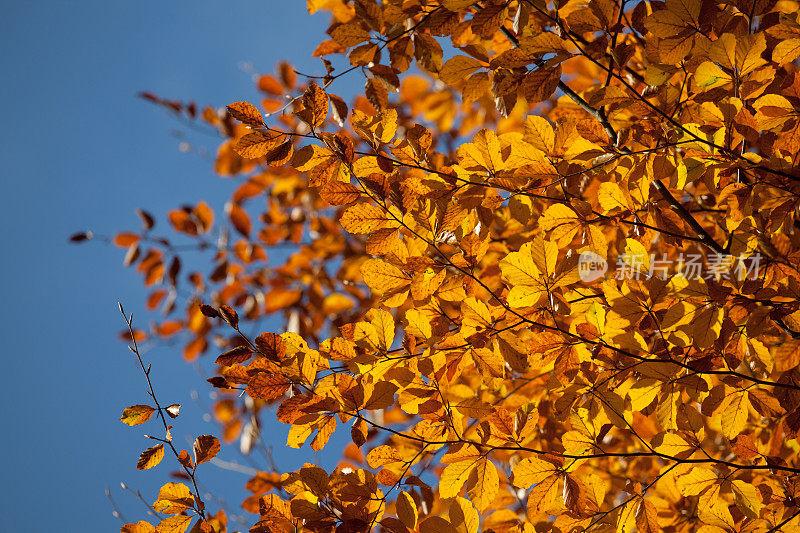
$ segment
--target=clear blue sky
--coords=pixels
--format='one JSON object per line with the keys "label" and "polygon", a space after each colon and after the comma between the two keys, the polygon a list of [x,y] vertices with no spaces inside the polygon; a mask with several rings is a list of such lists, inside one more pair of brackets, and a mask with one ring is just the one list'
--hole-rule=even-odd
{"label": "clear blue sky", "polygon": [[[173,464],[142,472],[135,471],[136,456],[152,442],[142,438],[142,429],[126,427],[118,420],[123,406],[147,401],[143,379],[131,355],[116,336],[124,325],[115,304],[120,299],[141,326],[147,324],[141,280],[135,272],[122,268],[122,250],[100,244],[67,245],[67,236],[83,228],[106,234],[139,227],[133,209],[143,207],[162,218],[168,209],[205,199],[219,207],[235,184],[215,177],[207,160],[180,152],[172,130],[184,128],[163,111],[135,97],[143,89],[168,98],[189,99],[216,106],[257,97],[249,74],[242,71],[240,61],[251,62],[257,71],[270,72],[278,60],[288,57],[305,70],[321,70],[319,61],[309,57],[328,23],[327,14],[307,15],[304,0],[80,2],[52,1],[42,2],[3,2],[0,46],[2,121],[0,219],[3,245],[2,278],[5,304],[0,307],[5,375],[2,391],[3,436],[0,447],[4,464],[0,472],[0,532],[57,531],[118,531],[119,525],[103,492],[108,485],[129,522],[144,518],[144,506],[119,488],[120,480],[141,491],[150,502]],[[185,436],[216,432],[218,427],[202,419],[202,408],[189,397],[193,389],[208,406],[208,390],[199,374],[181,360],[179,348],[161,347],[147,353],[162,400],[184,404],[174,435],[186,447]],[[237,510],[246,477],[207,465],[199,470],[199,480]],[[306,449],[302,454],[279,450],[276,457],[284,467],[295,467],[315,457]],[[188,140],[215,151],[217,140],[194,134]],[[285,428],[271,428],[277,449],[284,444]],[[223,451],[222,458],[236,458],[236,454]]]}

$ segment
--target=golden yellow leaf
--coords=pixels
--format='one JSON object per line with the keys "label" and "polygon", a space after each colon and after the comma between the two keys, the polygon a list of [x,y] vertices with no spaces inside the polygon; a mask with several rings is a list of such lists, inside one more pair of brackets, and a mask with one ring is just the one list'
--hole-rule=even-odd
{"label": "golden yellow leaf", "polygon": [[353,334],[353,340],[357,345],[371,349],[375,349],[378,347],[379,339],[378,332],[373,324],[366,322],[357,322]]}
{"label": "golden yellow leaf", "polygon": [[687,442],[681,437],[674,433],[662,433],[653,440],[654,450],[659,453],[673,457],[686,458],[695,450],[694,446]]}
{"label": "golden yellow leaf", "polygon": [[445,62],[439,73],[439,79],[444,83],[450,85],[455,85],[466,79],[469,75],[482,66],[480,62],[472,57],[461,55],[457,55]]}
{"label": "golden yellow leaf", "polygon": [[391,446],[385,445],[381,445],[370,451],[366,459],[368,465],[372,468],[377,468],[389,464],[397,463],[403,461],[403,459],[397,450]]}
{"label": "golden yellow leaf", "polygon": [[515,465],[512,472],[513,485],[522,488],[527,488],[542,481],[546,478],[557,473],[560,469],[555,465],[547,461],[534,457],[522,459]]}
{"label": "golden yellow leaf", "polygon": [[678,489],[683,496],[692,496],[697,495],[718,482],[718,475],[712,470],[705,467],[695,466],[685,473],[676,477],[676,485]]}
{"label": "golden yellow leaf", "polygon": [[632,272],[639,272],[646,275],[648,273],[650,266],[650,255],[642,243],[635,239],[630,238],[626,238],[625,243],[624,254],[622,258],[624,262]]}
{"label": "golden yellow leaf", "polygon": [[793,62],[795,60],[800,56],[800,38],[794,38],[779,41],[774,48],[772,52],[772,61],[781,65]]}
{"label": "golden yellow leaf", "polygon": [[457,496],[466,482],[472,472],[478,464],[480,460],[470,459],[455,462],[447,465],[442,473],[439,483],[439,494],[441,498],[451,498]]}
{"label": "golden yellow leaf", "polygon": [[354,234],[367,234],[379,229],[391,227],[398,227],[399,223],[394,220],[390,220],[390,216],[382,209],[374,205],[366,203],[359,203],[346,209],[339,221],[343,228],[347,231]]}
{"label": "golden yellow leaf", "polygon": [[123,525],[121,529],[121,533],[151,533],[155,532],[155,527],[148,522],[144,521],[140,521],[136,523],[130,523]]}
{"label": "golden yellow leaf", "polygon": [[525,120],[524,127],[524,139],[538,149],[545,153],[551,153],[554,147],[555,137],[552,125],[543,117],[536,115],[528,115]]}
{"label": "golden yellow leaf", "polygon": [[[351,121],[358,132],[367,139],[383,143],[389,143],[394,138],[397,128],[397,111],[393,109],[386,109],[381,111],[375,115],[368,115],[356,109],[351,116]],[[377,160],[370,158],[370,161],[374,161],[377,165]]]}
{"label": "golden yellow leaf", "polygon": [[178,514],[190,508],[194,505],[194,497],[187,486],[182,483],[176,483],[167,483],[161,487],[157,501],[152,505],[157,512],[168,514]]}
{"label": "golden yellow leaf", "polygon": [[743,431],[746,425],[749,414],[750,402],[748,392],[741,390],[736,390],[725,397],[719,408],[723,433],[728,439],[733,439]]}
{"label": "golden yellow leaf", "polygon": [[152,468],[160,463],[164,456],[164,445],[160,443],[145,450],[139,457],[136,468],[139,470]]}
{"label": "golden yellow leaf", "polygon": [[[661,390],[661,382],[652,378],[644,378],[636,381],[627,392],[631,402],[631,407],[634,412],[640,411],[651,404]],[[620,309],[617,306],[615,310]]]}
{"label": "golden yellow leaf", "polygon": [[475,507],[479,512],[483,512],[491,505],[498,493],[499,489],[499,477],[495,465],[487,459],[483,457],[469,475],[467,490],[470,499]]}
{"label": "golden yellow leaf", "polygon": [[570,242],[580,227],[577,215],[574,210],[562,203],[550,205],[541,215],[538,222],[543,231],[551,233],[550,237],[560,246],[564,246]]}
{"label": "golden yellow leaf", "polygon": [[415,300],[425,300],[431,296],[443,283],[447,275],[447,271],[443,269],[438,272],[431,268],[428,268],[424,271],[415,273],[412,279],[411,286],[411,291],[412,295]]}
{"label": "golden yellow leaf", "polygon": [[541,274],[533,259],[532,247],[532,243],[526,242],[521,246],[519,251],[510,253],[500,261],[500,268],[504,279],[513,286],[520,285],[524,285],[535,286],[539,285],[539,281]]}
{"label": "golden yellow leaf", "polygon": [[182,533],[187,530],[193,518],[192,516],[186,515],[178,515],[164,518],[155,528],[156,533]]}
{"label": "golden yellow leaf", "polygon": [[328,148],[312,144],[305,146],[294,152],[292,162],[293,167],[300,171],[306,172],[321,164],[328,162],[334,154]]}
{"label": "golden yellow leaf", "polygon": [[395,332],[395,328],[394,319],[391,314],[381,309],[370,309],[367,313],[365,318],[373,325],[376,333],[379,347],[384,350],[388,350],[391,346],[394,340]]}
{"label": "golden yellow leaf", "polygon": [[430,516],[420,523],[419,528],[419,533],[455,533],[456,529],[443,517],[434,515],[435,516]]}
{"label": "golden yellow leaf", "polygon": [[456,497],[451,501],[448,513],[449,521],[458,533],[477,533],[479,526],[479,514],[467,499],[460,497]]}
{"label": "golden yellow leaf", "polygon": [[632,533],[636,526],[636,517],[637,511],[640,505],[640,500],[637,498],[633,498],[624,505],[618,514],[616,526],[616,533]]}
{"label": "golden yellow leaf", "polygon": [[726,74],[721,68],[711,61],[705,61],[698,66],[694,75],[694,81],[702,90],[706,90],[723,85],[731,81],[730,75]]}
{"label": "golden yellow leaf", "polygon": [[300,424],[293,424],[290,429],[287,437],[287,441],[286,445],[291,448],[299,449],[313,432],[316,428],[312,421],[308,423]]}
{"label": "golden yellow leaf", "polygon": [[404,316],[407,323],[407,331],[411,334],[426,340],[431,338],[433,336],[433,332],[429,316],[416,309],[409,309]]}
{"label": "golden yellow leaf", "polygon": [[146,405],[134,405],[124,409],[122,414],[121,421],[129,426],[133,426],[141,424],[149,420],[156,409]]}
{"label": "golden yellow leaf", "polygon": [[604,213],[608,213],[616,209],[631,209],[630,200],[628,196],[623,192],[619,185],[613,182],[603,182],[600,186],[598,193],[598,201]]}
{"label": "golden yellow leaf", "polygon": [[719,493],[720,489],[720,485],[714,485],[708,490],[701,494],[698,500],[697,510],[698,518],[703,522],[711,526],[715,526],[723,529],[727,531],[733,530],[734,526],[734,522],[730,512],[728,502],[720,497]]}
{"label": "golden yellow leaf", "polygon": [[323,449],[333,434],[337,426],[337,421],[335,417],[328,415],[320,418],[316,425],[317,433],[309,446],[315,451],[319,451]]}
{"label": "golden yellow leaf", "polygon": [[370,288],[379,293],[383,293],[394,292],[409,285],[411,280],[404,272],[397,267],[380,259],[369,259],[362,264],[360,270],[365,282]]}
{"label": "golden yellow leaf", "polygon": [[462,319],[462,327],[465,326],[475,329],[485,329],[491,327],[492,323],[492,318],[488,307],[484,302],[480,301],[473,297],[469,297],[463,301],[461,305]]}
{"label": "golden yellow leaf", "polygon": [[731,483],[737,506],[747,515],[751,518],[758,518],[763,506],[761,495],[753,484],[740,480],[735,480]]}
{"label": "golden yellow leaf", "polygon": [[473,139],[473,143],[466,143],[460,146],[457,151],[460,163],[464,168],[477,170],[483,169],[495,172],[503,170],[504,166],[501,154],[501,145],[496,133],[489,130],[481,130]]}

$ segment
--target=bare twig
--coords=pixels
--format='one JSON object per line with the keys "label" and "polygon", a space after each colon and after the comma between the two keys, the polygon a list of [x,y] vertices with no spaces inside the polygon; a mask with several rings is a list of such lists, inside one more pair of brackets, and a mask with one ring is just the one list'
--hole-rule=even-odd
{"label": "bare twig", "polygon": [[[133,320],[133,315],[127,316],[120,302],[118,302],[119,309],[125,319],[133,345],[127,347],[135,354],[146,379],[148,386],[148,394],[154,402],[158,415],[158,417],[161,421],[167,436],[170,432],[170,425],[167,423],[164,411],[157,399],[150,377],[151,365],[145,366],[143,360],[139,352],[138,346],[132,324]],[[202,519],[205,520],[205,507],[200,495],[195,476],[195,471],[185,466],[179,459],[180,455],[169,438],[165,439],[152,438],[167,444],[171,450],[186,474],[192,482],[195,494],[194,495],[193,508]]]}

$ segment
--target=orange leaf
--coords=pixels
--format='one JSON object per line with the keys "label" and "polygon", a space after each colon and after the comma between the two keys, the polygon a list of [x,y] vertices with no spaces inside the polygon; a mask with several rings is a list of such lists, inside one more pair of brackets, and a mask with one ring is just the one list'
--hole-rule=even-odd
{"label": "orange leaf", "polygon": [[238,120],[248,125],[255,127],[263,127],[263,118],[259,110],[251,104],[247,102],[235,102],[227,106],[229,114]]}
{"label": "orange leaf", "polygon": [[251,379],[247,386],[247,393],[253,398],[263,399],[268,401],[275,400],[283,396],[288,389],[291,383],[287,378],[279,374],[272,374],[261,372]]}
{"label": "orange leaf", "polygon": [[231,221],[235,229],[241,234],[246,237],[249,237],[251,230],[251,224],[249,216],[238,204],[230,203],[228,206],[228,213]]}
{"label": "orange leaf", "polygon": [[114,245],[125,248],[139,242],[140,238],[139,234],[129,233],[118,233],[114,238]]}

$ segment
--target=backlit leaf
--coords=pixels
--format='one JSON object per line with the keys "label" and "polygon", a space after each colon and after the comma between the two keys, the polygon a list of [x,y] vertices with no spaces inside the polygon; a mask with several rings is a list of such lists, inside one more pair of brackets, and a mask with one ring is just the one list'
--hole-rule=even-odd
{"label": "backlit leaf", "polygon": [[134,405],[124,409],[122,414],[121,421],[129,426],[133,426],[141,424],[149,420],[156,409],[146,405]]}

